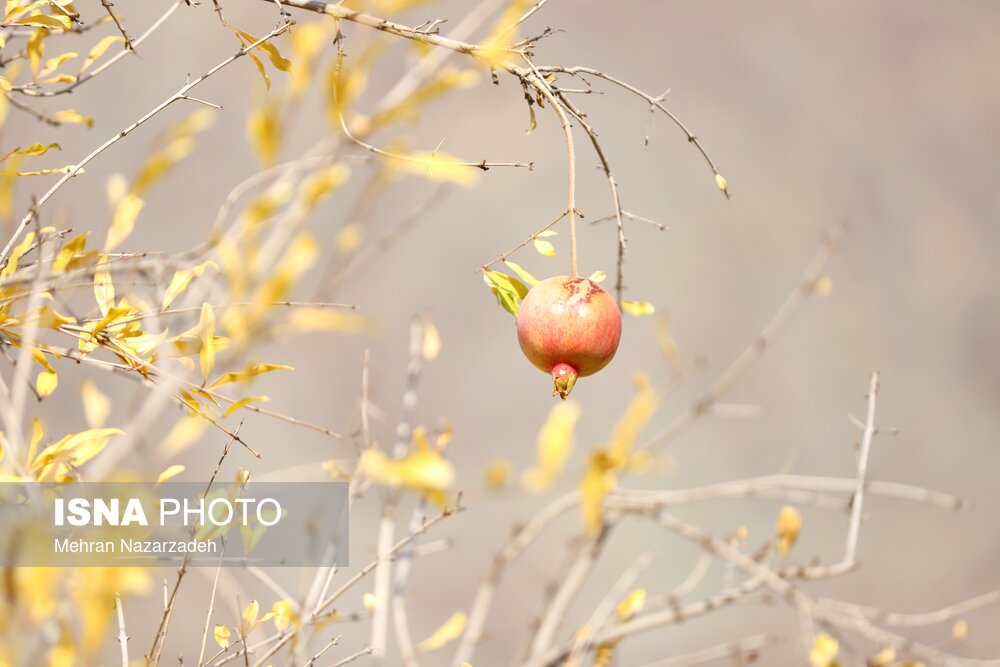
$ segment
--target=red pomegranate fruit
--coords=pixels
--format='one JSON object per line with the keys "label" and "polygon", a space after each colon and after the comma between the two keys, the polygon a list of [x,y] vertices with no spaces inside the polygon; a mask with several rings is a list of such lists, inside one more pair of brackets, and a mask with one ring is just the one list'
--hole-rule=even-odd
{"label": "red pomegranate fruit", "polygon": [[587,278],[556,276],[542,281],[533,286],[522,301],[517,319],[518,340],[525,355],[536,367],[552,375],[554,383],[553,395],[558,394],[563,400],[569,395],[578,377],[589,376],[603,369],[614,357],[620,341],[622,326],[621,313],[615,300],[603,287]]}

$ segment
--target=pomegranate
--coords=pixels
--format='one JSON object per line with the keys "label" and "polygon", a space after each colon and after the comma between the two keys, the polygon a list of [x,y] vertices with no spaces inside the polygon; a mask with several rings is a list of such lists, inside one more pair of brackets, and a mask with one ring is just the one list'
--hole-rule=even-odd
{"label": "pomegranate", "polygon": [[618,347],[622,328],[621,313],[615,300],[603,287],[587,278],[556,276],[542,281],[533,286],[522,301],[517,319],[518,340],[525,355],[536,367],[552,375],[554,384],[553,394],[566,400],[578,377],[589,376],[603,369],[612,359]]}

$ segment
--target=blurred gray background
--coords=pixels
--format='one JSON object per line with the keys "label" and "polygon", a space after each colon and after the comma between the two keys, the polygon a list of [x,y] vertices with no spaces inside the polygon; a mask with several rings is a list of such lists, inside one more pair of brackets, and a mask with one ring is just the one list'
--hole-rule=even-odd
{"label": "blurred gray background", "polygon": [[[859,572],[809,590],[900,611],[925,611],[1000,587],[1000,533],[997,529],[1000,414],[997,149],[1000,144],[999,4],[991,2],[773,0],[768,2],[551,0],[525,30],[536,35],[545,25],[564,30],[537,45],[536,63],[597,66],[656,95],[669,88],[666,102],[700,137],[730,183],[733,200],[725,201],[696,150],[660,116],[644,148],[647,105],[610,88],[577,99],[602,137],[628,210],[669,225],[669,232],[629,223],[626,298],[649,300],[668,315],[684,363],[703,357],[707,366],[660,406],[647,433],[669,424],[758,332],[796,283],[825,229],[846,220],[851,230],[827,269],[833,294],[809,301],[776,344],[724,400],[765,406],[762,420],[705,419],[669,447],[674,471],[622,482],[627,486],[676,488],[778,471],[796,450],[795,473],[851,476],[857,432],[845,416],[862,414],[869,374],[882,371],[879,422],[901,433],[876,439],[870,475],[961,494],[975,503],[975,511],[961,514],[872,497],[861,540]],[[528,117],[520,88],[506,76],[494,87],[485,76],[479,86],[432,103],[406,133],[415,148],[442,149],[470,160],[535,161],[535,171],[491,169],[474,189],[454,188],[413,231],[337,297],[388,323],[386,335],[372,339],[318,335],[271,346],[260,357],[299,368],[294,375],[268,377],[256,387],[273,398],[272,408],[343,431],[356,424],[363,349],[372,350],[372,400],[387,412],[378,440],[389,443],[402,398],[409,317],[429,312],[440,331],[444,351],[424,369],[417,421],[451,420],[456,436],[449,448],[468,510],[434,532],[454,539],[453,548],[418,561],[408,591],[415,638],[425,637],[455,610],[465,609],[510,528],[577,483],[589,450],[604,443],[631,396],[633,371],[644,368],[657,382],[667,376],[652,318],[626,318],[622,347],[611,366],[573,391],[584,412],[566,475],[549,497],[485,490],[482,469],[495,458],[509,459],[519,475],[535,459],[535,435],[552,404],[549,380],[520,356],[511,318],[496,306],[475,268],[521,241],[564,208],[566,165],[561,133],[553,114],[540,111],[538,131],[526,136]],[[98,119],[93,129],[44,127],[11,109],[4,145],[60,141],[65,164],[77,159],[233,50],[236,43],[206,4],[180,10],[133,57],[46,109],[73,107]],[[246,111],[262,96],[256,72],[247,60],[210,79],[195,94],[224,106],[214,129],[198,137],[198,152],[152,191],[126,250],[181,250],[202,239],[227,191],[256,168],[244,131]],[[797,616],[782,605],[748,605],[631,639],[620,648],[620,664],[630,665],[763,631],[788,638],[762,664],[802,664]],[[579,520],[573,514],[530,550],[505,578],[474,666],[504,665],[522,643]],[[618,576],[648,544],[660,546],[660,557],[639,581],[652,594],[669,590],[688,574],[698,552],[657,528],[631,521],[613,536],[565,628],[583,621]],[[109,220],[103,184],[112,171],[134,174],[158,132],[193,108],[172,108],[103,155],[57,195],[48,210],[78,229],[105,230]],[[259,464],[237,450],[228,465],[252,465],[256,473],[353,454],[353,448],[279,422],[253,417],[243,431],[265,457]],[[729,500],[686,508],[680,514],[721,536],[744,524],[754,544],[771,534],[778,503]],[[806,508],[797,556],[839,559],[847,519]],[[369,218],[369,241],[388,231],[436,186],[413,176],[396,185]],[[206,585],[189,587],[165,655],[198,653]],[[611,213],[607,185],[579,132],[580,208],[592,219]],[[606,224],[580,227],[581,272],[604,269],[614,281],[615,229]],[[294,158],[324,133],[321,94],[312,91],[281,155]],[[352,513],[352,564],[360,568],[373,554],[378,503],[371,496]],[[74,374],[45,409],[51,434],[82,429]],[[970,656],[1000,656],[996,609],[971,616],[971,636],[959,651]],[[358,110],[382,94],[404,71],[410,51],[396,46],[376,67]],[[229,0],[225,5],[230,21],[258,35],[278,18],[270,3]],[[345,219],[356,191],[351,185],[318,212],[310,227],[329,245]],[[206,478],[222,444],[213,436],[184,453],[186,482]],[[568,249],[561,229],[555,259],[524,250],[515,258],[536,275],[565,274]],[[400,17],[406,23],[447,16],[446,33],[473,3],[460,1],[425,5]],[[147,647],[159,602],[130,602],[135,653]],[[133,35],[150,23],[167,4],[160,1],[117,3]],[[119,379],[101,386],[120,401],[111,422],[125,419],[135,385]],[[344,626],[340,657],[368,642],[368,623]],[[25,179],[18,186],[17,212],[46,185]],[[949,638],[948,625],[914,633],[932,644]],[[715,592],[722,576],[717,566],[692,599]],[[252,579],[242,585],[269,605],[273,596]],[[292,588],[307,574],[289,570],[274,575]],[[348,51],[365,29],[347,25]],[[425,657],[426,664],[446,664],[446,650]],[[344,610],[359,609],[362,586]]]}

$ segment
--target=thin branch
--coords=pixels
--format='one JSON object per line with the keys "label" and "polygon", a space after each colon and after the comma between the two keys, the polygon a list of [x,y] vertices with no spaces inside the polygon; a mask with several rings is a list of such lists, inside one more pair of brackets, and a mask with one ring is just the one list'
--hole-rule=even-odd
{"label": "thin branch", "polygon": [[549,103],[557,115],[564,133],[567,155],[567,210],[570,234],[570,276],[575,279],[578,275],[576,229],[576,165],[575,148],[571,125],[563,104],[556,97],[542,75],[537,70],[528,57],[523,57],[533,72],[523,79],[531,84]]}
{"label": "thin branch", "polygon": [[344,135],[353,143],[363,149],[377,155],[396,160],[424,166],[432,173],[435,166],[440,167],[453,167],[474,168],[486,171],[492,168],[525,168],[530,171],[534,169],[534,163],[506,162],[489,162],[484,160],[477,162],[471,162],[436,159],[436,150],[430,154],[432,158],[415,157],[408,155],[387,151],[376,147],[360,139],[350,132],[342,111],[338,111],[339,124]]}
{"label": "thin branch", "polygon": [[117,636],[120,647],[121,663],[122,667],[129,667],[129,659],[127,641],[128,643],[128,636],[125,629],[124,613],[120,593],[116,593],[115,598],[115,603],[119,630]]}
{"label": "thin branch", "polygon": [[322,655],[333,646],[338,644],[341,637],[342,636],[338,635],[334,637],[316,653],[315,653],[305,665],[305,667],[313,667]]}
{"label": "thin branch", "polygon": [[772,344],[805,301],[815,292],[815,286],[827,262],[839,243],[845,228],[841,225],[833,229],[825,236],[821,245],[794,289],[785,300],[777,312],[756,337],[724,371],[701,398],[694,403],[665,428],[644,444],[643,448],[657,449],[673,440],[691,426],[702,416],[710,411],[712,407],[755,363]]}
{"label": "thin branch", "polygon": [[649,663],[643,667],[689,667],[715,661],[729,659],[736,665],[749,664],[755,661],[760,651],[780,643],[780,639],[774,636],[761,634],[751,636],[681,655]]}
{"label": "thin branch", "polygon": [[[670,625],[690,620],[743,601],[761,588],[763,584],[760,579],[751,579],[737,587],[729,588],[707,598],[679,607],[673,607],[657,612],[640,615],[628,622],[616,625],[594,634],[584,640],[584,649],[591,650],[602,644],[618,642],[627,637]],[[548,650],[545,654],[525,663],[522,667],[548,667],[561,664],[569,654],[571,643]]]}
{"label": "thin branch", "polygon": [[178,91],[140,118],[103,143],[70,169],[45,193],[22,219],[11,238],[0,254],[0,263],[8,258],[12,249],[27,227],[36,211],[42,207],[63,185],[73,178],[88,164],[99,155],[175,102],[184,98],[191,90],[210,77],[233,62],[244,56],[252,49],[287,31],[292,23],[283,23],[252,44],[247,45],[200,76],[182,86]]}
{"label": "thin branch", "polygon": [[542,617],[533,642],[529,659],[542,653],[549,648],[571,603],[591,572],[610,532],[610,523],[606,523],[597,536],[589,540],[567,571],[554,597]]}
{"label": "thin branch", "polygon": [[[656,550],[648,549],[639,556],[632,565],[623,572],[595,609],[583,627],[590,632],[601,631],[618,604],[624,598],[635,581],[652,563],[656,556]],[[569,664],[581,664],[584,656],[584,640],[588,634],[578,631],[577,638],[570,651]]]}
{"label": "thin branch", "polygon": [[[458,512],[463,511],[464,507],[458,506],[453,508],[447,508],[434,517],[423,522],[418,530],[408,535],[395,544],[385,555],[384,559],[390,559],[397,553],[440,522]],[[382,555],[377,557],[356,573],[335,591],[317,605],[317,612],[323,612],[346,592],[352,588],[374,570],[383,560]],[[298,629],[294,629],[279,637],[274,645],[259,658],[253,667],[260,667],[266,664],[269,659],[297,635]]]}
{"label": "thin branch", "polygon": [[364,656],[372,653],[371,647],[366,647],[331,665],[331,667],[342,667]]}
{"label": "thin branch", "polygon": [[[384,658],[390,608],[390,590],[392,567],[387,555],[395,535],[396,512],[399,498],[398,491],[390,489],[384,498],[376,550],[381,562],[376,566],[374,588],[375,604],[370,645],[375,658]],[[410,325],[409,358],[401,415],[396,430],[396,440],[393,451],[394,458],[401,458],[409,448],[412,437],[412,421],[417,399],[420,376],[424,335],[424,326],[418,318],[412,318]]]}
{"label": "thin branch", "polygon": [[568,215],[568,211],[563,210],[558,216],[531,235],[525,240],[513,248],[487,263],[480,266],[477,271],[485,271],[490,267],[500,262],[504,261],[514,253],[531,243],[543,233],[559,222]]}
{"label": "thin branch", "polygon": [[[664,508],[718,499],[733,498],[757,498],[787,500],[819,505],[845,511],[851,507],[849,500],[838,500],[831,504],[822,499],[815,503],[818,494],[841,493],[850,494],[856,492],[856,479],[846,478],[782,474],[778,474],[705,485],[688,489],[666,490],[661,491],[618,489],[609,496],[608,503],[610,507],[635,508],[644,503]],[[916,486],[879,480],[866,480],[866,492],[871,495],[879,496],[927,504],[954,511],[965,511],[971,508],[971,503],[957,496]],[[791,495],[801,491],[804,495]]]}
{"label": "thin branch", "polygon": [[114,13],[113,9],[114,5],[110,0],[100,0],[103,6],[122,35],[125,41],[124,46],[125,50],[135,52],[135,46],[132,40],[129,36],[124,26],[121,22],[118,16]]}
{"label": "thin branch", "polygon": [[18,92],[29,96],[40,97],[48,97],[70,93],[84,83],[99,75],[129,54],[162,26],[165,22],[186,0],[175,0],[153,24],[137,38],[131,41],[133,49],[129,49],[127,46],[90,71],[78,77],[76,81],[62,88],[54,90],[40,90],[36,88],[23,86],[13,88]]}
{"label": "thin branch", "polygon": [[465,631],[460,640],[452,663],[453,667],[460,667],[464,663],[472,660],[476,647],[481,638],[498,585],[506,569],[542,532],[553,521],[579,504],[579,493],[571,493],[557,499],[531,517],[531,519],[516,529],[506,543],[494,558],[490,571],[478,588],[469,613]]}
{"label": "thin branch", "polygon": [[[655,97],[646,93],[632,85],[605,72],[590,67],[539,66],[539,70],[544,73],[563,73],[574,76],[584,74],[605,80],[645,100],[651,107],[661,111],[684,133],[687,140],[695,146],[715,175],[720,176],[720,171],[696,135],[671,111],[663,103],[663,95]],[[722,190],[728,199],[729,195],[728,190]]]}

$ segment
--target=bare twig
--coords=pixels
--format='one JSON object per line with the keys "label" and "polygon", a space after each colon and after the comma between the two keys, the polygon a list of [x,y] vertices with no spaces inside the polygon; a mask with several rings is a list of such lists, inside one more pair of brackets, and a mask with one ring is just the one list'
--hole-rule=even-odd
{"label": "bare twig", "polygon": [[132,40],[129,36],[124,26],[121,22],[119,18],[114,12],[114,4],[109,0],[100,0],[103,6],[122,35],[125,41],[124,46],[127,51],[135,51],[135,46]]}
{"label": "bare twig", "polygon": [[702,416],[710,411],[715,402],[731,388],[754,364],[771,345],[784,329],[791,317],[815,290],[816,281],[821,277],[821,273],[844,233],[844,226],[838,226],[828,233],[795,288],[782,304],[778,311],[756,337],[724,371],[700,399],[693,404],[665,428],[650,439],[643,447],[656,449],[670,442],[696,422]]}
{"label": "bare twig", "polygon": [[15,244],[27,227],[36,211],[42,207],[62,186],[74,177],[88,164],[99,155],[175,102],[184,98],[191,90],[210,77],[233,62],[244,56],[251,50],[288,30],[292,23],[283,23],[252,44],[247,45],[209,70],[204,74],[187,83],[171,96],[99,146],[70,169],[40,198],[29,213],[24,216],[10,239],[0,254],[0,261],[6,260]]}
{"label": "bare twig", "polygon": [[119,631],[117,636],[120,647],[121,663],[122,667],[129,667],[129,659],[127,641],[128,643],[128,636],[125,629],[125,624],[123,608],[120,594],[116,592],[115,601]]}
{"label": "bare twig", "polygon": [[554,597],[542,617],[532,645],[530,657],[535,657],[549,648],[571,603],[591,572],[610,531],[610,522],[603,526],[599,534],[588,542],[568,569]]}
{"label": "bare twig", "polygon": [[331,665],[331,667],[342,667],[366,655],[370,655],[372,651],[371,647],[366,647]]}
{"label": "bare twig", "polygon": [[460,667],[465,662],[470,662],[481,637],[497,587],[508,565],[518,557],[539,535],[550,523],[579,504],[579,493],[571,493],[559,498],[534,515],[530,520],[515,530],[513,534],[495,557],[489,572],[477,590],[469,615],[465,631],[459,643],[452,663],[454,667]]}
{"label": "bare twig", "polygon": [[689,667],[719,660],[731,659],[734,664],[747,664],[754,662],[760,651],[780,643],[780,638],[769,635],[754,635],[748,637],[710,647],[689,653],[649,663],[644,667]]}

